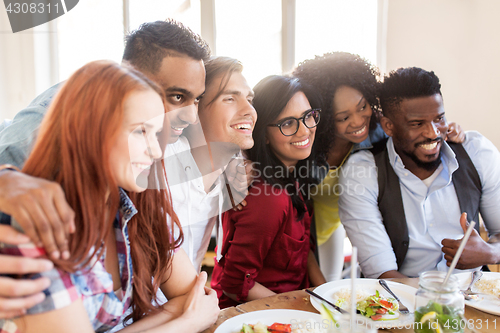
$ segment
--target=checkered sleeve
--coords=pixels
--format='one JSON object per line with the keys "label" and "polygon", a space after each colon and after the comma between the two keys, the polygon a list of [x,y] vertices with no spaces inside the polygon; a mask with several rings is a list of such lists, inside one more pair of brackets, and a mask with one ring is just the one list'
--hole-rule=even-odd
{"label": "checkered sleeve", "polygon": [[[27,314],[34,314],[46,312],[53,310],[62,308],[69,305],[80,297],[76,287],[71,280],[70,274],[54,267],[52,270],[36,274],[18,275],[4,275],[0,274],[0,276],[5,276],[16,279],[36,279],[40,277],[46,277],[51,281],[51,285],[44,291],[45,297],[44,301],[27,310]],[[0,254],[14,256],[35,258],[46,257],[45,249],[36,247],[34,243],[29,243],[18,245],[13,245],[0,243]],[[14,226],[15,222],[12,218],[10,224]]]}

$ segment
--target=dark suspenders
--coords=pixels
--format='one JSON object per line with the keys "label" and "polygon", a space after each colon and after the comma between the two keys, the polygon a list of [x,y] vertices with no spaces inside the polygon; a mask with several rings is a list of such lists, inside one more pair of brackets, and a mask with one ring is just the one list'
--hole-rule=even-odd
{"label": "dark suspenders", "polygon": [[[378,172],[378,183],[379,187],[378,204],[382,217],[384,225],[391,242],[397,261],[398,269],[402,267],[409,245],[409,239],[408,230],[401,193],[399,179],[391,165],[389,160],[386,143],[387,139],[375,144],[371,150],[374,156]],[[453,173],[452,178],[458,199],[460,208],[462,212],[467,212],[469,220],[473,220],[478,222],[479,210],[479,206],[482,190],[480,179],[476,169],[467,153],[461,144],[447,143],[455,153],[460,167]],[[479,223],[476,223],[476,229],[479,233]]]}

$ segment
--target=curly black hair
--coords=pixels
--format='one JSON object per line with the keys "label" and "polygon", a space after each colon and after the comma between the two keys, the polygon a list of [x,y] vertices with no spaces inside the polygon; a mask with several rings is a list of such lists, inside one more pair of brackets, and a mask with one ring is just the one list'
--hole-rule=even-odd
{"label": "curly black hair", "polygon": [[384,116],[390,116],[397,112],[400,104],[403,99],[430,96],[437,94],[441,94],[441,85],[438,78],[433,71],[429,71],[416,67],[410,67],[406,68],[400,68],[391,72],[384,77],[384,81],[381,85],[379,97]]}
{"label": "curly black hair", "polygon": [[210,56],[210,49],[207,43],[197,34],[181,23],[170,18],[165,21],[159,21],[144,23],[136,30],[130,33],[126,38],[126,43],[123,56],[123,60],[128,62],[137,69],[146,73],[156,74],[160,68],[163,59],[169,55],[182,54],[197,60],[207,61]]}
{"label": "curly black hair", "polygon": [[313,158],[323,164],[326,162],[328,153],[333,146],[336,132],[333,109],[333,97],[338,88],[342,86],[348,86],[360,91],[371,106],[374,114],[371,119],[370,129],[373,129],[376,125],[377,116],[380,111],[380,105],[378,99],[379,82],[378,79],[380,75],[378,69],[363,58],[358,55],[345,52],[331,52],[300,63],[294,70],[292,75],[300,79],[314,88],[320,96],[321,100],[322,118],[316,133],[316,139],[313,148]]}

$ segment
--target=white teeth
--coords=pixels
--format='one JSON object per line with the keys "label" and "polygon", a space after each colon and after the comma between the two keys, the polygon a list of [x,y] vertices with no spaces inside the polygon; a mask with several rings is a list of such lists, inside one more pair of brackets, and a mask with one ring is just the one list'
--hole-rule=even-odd
{"label": "white teeth", "polygon": [[360,134],[364,132],[366,128],[366,126],[363,127],[363,128],[358,131],[354,132],[351,133],[355,135],[356,135]]}
{"label": "white teeth", "polygon": [[247,130],[251,130],[251,125],[249,124],[239,124],[231,126],[233,129],[240,129]]}
{"label": "white teeth", "polygon": [[132,163],[133,166],[139,169],[145,170],[146,169],[150,167],[150,164],[134,163]]}
{"label": "white teeth", "polygon": [[431,150],[436,148],[438,143],[439,142],[432,142],[434,143],[426,144],[421,144],[420,146],[425,149],[427,150]]}
{"label": "white teeth", "polygon": [[180,127],[182,128],[179,128],[171,126],[171,128],[177,131],[181,131],[185,128]]}
{"label": "white teeth", "polygon": [[303,146],[308,144],[309,142],[309,138],[306,139],[306,140],[298,142],[295,142],[291,143],[292,145],[299,146]]}

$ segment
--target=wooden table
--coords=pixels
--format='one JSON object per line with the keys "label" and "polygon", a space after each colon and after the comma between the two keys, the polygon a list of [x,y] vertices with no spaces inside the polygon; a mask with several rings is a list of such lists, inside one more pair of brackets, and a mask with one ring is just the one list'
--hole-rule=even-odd
{"label": "wooden table", "polygon": [[[319,313],[312,305],[308,294],[303,290],[299,290],[280,294],[254,301],[249,302],[225,309],[220,312],[217,322],[211,327],[202,333],[213,333],[219,325],[228,319],[241,314],[258,310],[273,309],[292,309]],[[466,305],[465,310],[465,318],[474,320],[474,329],[466,329],[464,333],[476,332],[495,333],[500,331],[500,317],[482,312]],[[418,288],[418,278],[411,279],[387,279],[398,282]],[[413,329],[382,329],[378,331],[388,333],[394,332],[397,333],[408,333],[413,332]],[[488,322],[488,328],[485,327]],[[480,323],[482,327],[479,329]]]}

